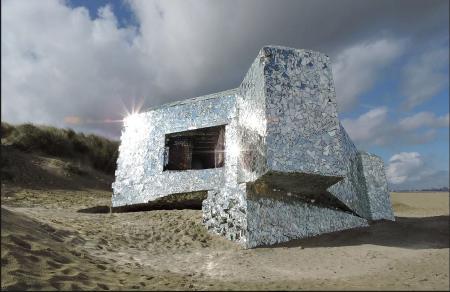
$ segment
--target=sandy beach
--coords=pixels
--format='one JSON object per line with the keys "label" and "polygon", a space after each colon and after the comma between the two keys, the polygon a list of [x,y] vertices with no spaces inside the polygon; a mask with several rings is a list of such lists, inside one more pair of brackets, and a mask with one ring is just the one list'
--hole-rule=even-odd
{"label": "sandy beach", "polygon": [[245,250],[236,244],[206,231],[201,222],[202,216],[201,210],[156,210],[122,213],[110,213],[112,177],[84,165],[81,173],[68,171],[66,166],[69,160],[14,151],[8,154],[17,162],[9,167],[14,179],[1,184],[1,287],[5,290],[245,290],[353,289],[436,290],[449,290],[449,194],[444,192],[436,193],[391,193],[397,222],[379,222],[369,227],[328,234],[278,245]]}
{"label": "sandy beach", "polygon": [[380,222],[368,228],[357,229],[294,241],[283,245],[244,250],[232,242],[206,232],[201,223],[201,210],[159,210],[125,213],[109,213],[110,191],[98,189],[74,190],[41,190],[2,186],[2,289],[56,289],[60,290],[81,289],[134,289],[153,290],[250,289],[266,290],[281,289],[428,289],[447,290],[449,286],[449,193],[391,193],[397,222]]}

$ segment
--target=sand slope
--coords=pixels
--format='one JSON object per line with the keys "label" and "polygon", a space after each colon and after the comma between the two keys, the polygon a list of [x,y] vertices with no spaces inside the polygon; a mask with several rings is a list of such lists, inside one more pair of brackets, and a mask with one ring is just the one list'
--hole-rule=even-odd
{"label": "sand slope", "polygon": [[[156,287],[160,289],[174,289],[192,286],[192,277],[175,274],[168,271],[158,271],[148,267],[143,271],[140,264],[129,260],[131,257],[127,254],[113,250],[104,237],[100,237],[93,241],[88,242],[76,232],[61,228],[56,229],[47,224],[31,219],[26,215],[20,212],[15,212],[2,208],[2,237],[1,241],[2,253],[1,257],[2,267],[2,289],[13,290],[95,290],[125,289],[129,290],[150,289]],[[96,252],[107,249],[116,255],[113,257],[93,256]],[[124,256],[127,260],[123,261],[120,258]]]}
{"label": "sand slope", "polygon": [[[72,183],[65,188],[60,185],[46,189],[42,187],[44,179],[38,185],[2,184],[1,246],[2,250],[1,289],[106,290],[213,290],[217,289],[246,290],[351,289],[406,289],[449,290],[449,193],[410,194],[394,193],[392,197],[397,222],[380,222],[368,228],[352,230],[295,241],[283,245],[246,250],[218,236],[209,234],[201,225],[201,210],[160,210],[126,213],[109,213],[110,190],[94,184],[83,187],[82,180],[72,176]],[[52,168],[53,174],[58,177],[58,171]]]}

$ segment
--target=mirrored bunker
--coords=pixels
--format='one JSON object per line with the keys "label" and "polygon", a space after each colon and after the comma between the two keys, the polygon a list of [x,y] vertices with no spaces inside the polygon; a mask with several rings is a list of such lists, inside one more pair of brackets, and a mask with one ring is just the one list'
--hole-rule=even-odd
{"label": "mirrored bunker", "polygon": [[112,198],[113,208],[120,208],[152,203],[165,198],[185,200],[202,207],[204,228],[236,242],[247,248],[284,242],[295,239],[367,225],[374,220],[394,220],[383,163],[379,157],[356,149],[339,120],[329,57],[320,52],[275,46],[268,46],[261,49],[240,86],[234,89],[164,105],[125,119]]}

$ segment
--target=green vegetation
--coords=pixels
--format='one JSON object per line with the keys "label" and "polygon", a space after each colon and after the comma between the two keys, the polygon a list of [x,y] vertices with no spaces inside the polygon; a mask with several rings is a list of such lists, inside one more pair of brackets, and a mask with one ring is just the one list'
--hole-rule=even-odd
{"label": "green vegetation", "polygon": [[2,146],[7,145],[26,152],[38,152],[52,156],[69,158],[83,161],[87,161],[95,168],[110,174],[113,174],[116,168],[116,164],[118,153],[118,142],[91,134],[76,133],[71,129],[62,129],[46,126],[38,126],[31,124],[25,124],[14,126],[1,121],[1,138]]}

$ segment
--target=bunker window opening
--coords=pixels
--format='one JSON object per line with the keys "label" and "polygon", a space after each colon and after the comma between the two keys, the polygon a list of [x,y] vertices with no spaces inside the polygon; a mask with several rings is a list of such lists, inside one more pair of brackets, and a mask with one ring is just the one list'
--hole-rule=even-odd
{"label": "bunker window opening", "polygon": [[210,127],[168,134],[165,137],[164,160],[164,166],[163,170],[178,170],[201,169],[219,168],[224,166],[224,143],[225,125],[220,126]]}

